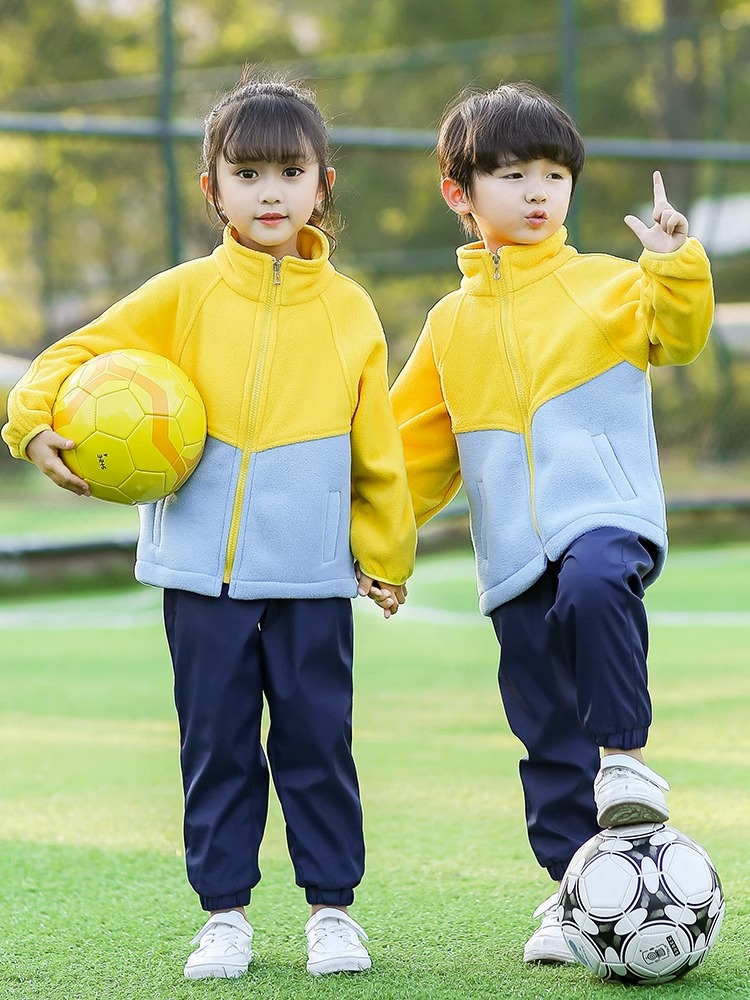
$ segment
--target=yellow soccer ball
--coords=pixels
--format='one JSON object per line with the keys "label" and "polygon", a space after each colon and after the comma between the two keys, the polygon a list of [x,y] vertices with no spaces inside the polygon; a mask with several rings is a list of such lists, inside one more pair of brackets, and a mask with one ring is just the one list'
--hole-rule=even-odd
{"label": "yellow soccer ball", "polygon": [[75,448],[60,455],[71,470],[90,485],[92,495],[100,499],[123,504],[153,502],[175,492],[188,478],[202,456],[206,435],[206,417],[204,404],[193,383],[175,363],[157,354],[138,350],[119,350],[94,357],[80,366],[63,382],[53,408],[53,430],[75,442]]}

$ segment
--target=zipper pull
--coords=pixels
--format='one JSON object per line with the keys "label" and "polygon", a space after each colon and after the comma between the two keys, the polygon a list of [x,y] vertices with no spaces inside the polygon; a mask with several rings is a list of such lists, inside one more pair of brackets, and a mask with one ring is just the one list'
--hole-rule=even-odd
{"label": "zipper pull", "polygon": [[491,256],[494,264],[494,280],[499,280],[500,276],[500,255],[499,251],[495,252],[490,251]]}
{"label": "zipper pull", "polygon": [[281,285],[281,259],[274,259],[273,266],[273,285]]}

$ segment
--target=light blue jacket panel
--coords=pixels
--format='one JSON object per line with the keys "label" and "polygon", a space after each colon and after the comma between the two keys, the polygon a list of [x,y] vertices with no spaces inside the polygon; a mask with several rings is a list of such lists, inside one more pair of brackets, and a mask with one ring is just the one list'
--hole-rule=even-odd
{"label": "light blue jacket panel", "polygon": [[[253,454],[244,495],[239,537],[228,594],[239,599],[355,597],[357,588],[349,537],[351,478],[350,435],[294,443]],[[158,587],[183,589],[210,596],[220,595],[225,567],[224,562],[242,455],[241,449],[208,437],[204,454],[194,473],[178,492],[155,504],[138,506],[141,525],[135,571],[138,581]],[[197,565],[205,568],[201,573],[194,572]]]}
{"label": "light blue jacket panel", "polygon": [[601,375],[543,404],[533,416],[530,435],[535,475],[532,483],[524,436],[514,432],[490,430],[457,434],[461,470],[470,505],[472,538],[475,546],[481,611],[486,614],[525,591],[542,575],[548,562],[559,559],[574,539],[595,528],[611,526],[633,531],[652,542],[657,551],[654,568],[643,582],[648,586],[663,569],[667,547],[665,505],[659,472],[651,409],[651,397],[647,374],[625,361]]}

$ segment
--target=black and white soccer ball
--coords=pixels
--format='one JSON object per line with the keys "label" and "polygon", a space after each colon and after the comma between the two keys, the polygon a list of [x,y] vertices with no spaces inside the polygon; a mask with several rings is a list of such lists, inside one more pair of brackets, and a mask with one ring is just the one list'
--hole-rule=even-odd
{"label": "black and white soccer ball", "polygon": [[674,980],[699,964],[714,946],[724,917],[725,903],[719,876],[705,849],[681,831],[662,824],[643,824],[603,830],[584,844],[573,857],[561,883],[557,907],[564,937],[575,958],[601,979],[644,984],[656,984]]}

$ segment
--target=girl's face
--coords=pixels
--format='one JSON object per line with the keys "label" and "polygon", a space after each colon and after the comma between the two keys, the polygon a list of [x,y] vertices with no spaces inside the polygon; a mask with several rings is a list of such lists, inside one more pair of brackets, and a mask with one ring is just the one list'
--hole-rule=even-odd
{"label": "girl's face", "polygon": [[[270,254],[279,259],[286,255],[299,256],[297,249],[297,234],[308,221],[316,205],[323,196],[318,161],[298,161],[283,163],[262,161],[230,163],[222,155],[217,164],[217,185],[216,200],[234,228],[238,242],[245,247]],[[208,173],[201,174],[201,186],[205,196],[211,201],[211,194]],[[335,169],[327,168],[328,178],[332,188],[335,178]]]}

